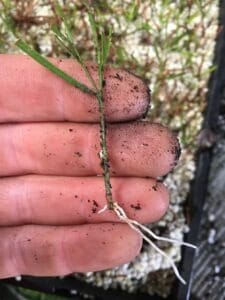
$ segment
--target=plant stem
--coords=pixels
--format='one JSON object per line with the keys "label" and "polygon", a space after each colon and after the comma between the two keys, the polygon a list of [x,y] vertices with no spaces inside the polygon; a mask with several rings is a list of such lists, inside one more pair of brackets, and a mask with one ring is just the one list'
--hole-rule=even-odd
{"label": "plant stem", "polygon": [[107,128],[104,110],[104,99],[102,91],[102,89],[100,89],[96,96],[97,96],[98,103],[100,116],[100,143],[101,149],[100,154],[101,166],[103,170],[103,174],[105,187],[105,193],[109,211],[110,210],[114,210],[114,203],[115,203],[112,196],[112,188],[110,180],[110,169],[108,153],[107,146],[107,142],[106,138],[107,134]]}

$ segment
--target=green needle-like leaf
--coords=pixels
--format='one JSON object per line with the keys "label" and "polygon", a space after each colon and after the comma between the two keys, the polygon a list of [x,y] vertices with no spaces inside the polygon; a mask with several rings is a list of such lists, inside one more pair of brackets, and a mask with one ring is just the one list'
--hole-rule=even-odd
{"label": "green needle-like leaf", "polygon": [[96,49],[99,47],[98,32],[98,26],[96,22],[93,14],[89,11],[88,14],[89,21],[92,31],[93,39]]}
{"label": "green needle-like leaf", "polygon": [[109,53],[110,48],[111,44],[111,40],[112,30],[113,29],[109,28],[109,32],[108,36],[107,36],[103,34],[101,35],[101,39],[102,55],[102,64],[104,65],[106,64]]}
{"label": "green needle-like leaf", "polygon": [[53,31],[56,37],[56,38],[63,48],[65,48],[68,53],[80,63],[82,63],[82,60],[75,46],[76,45],[73,45],[72,41],[71,41],[62,33],[61,32],[56,26],[52,26],[51,30]]}
{"label": "green needle-like leaf", "polygon": [[97,91],[97,88],[95,83],[84,62],[79,52],[76,47],[76,46],[71,38],[72,34],[68,35],[63,34],[57,26],[53,25],[52,28],[51,28],[54,33],[56,37],[56,38],[60,44],[73,58],[79,62],[81,66],[92,85],[95,91]]}
{"label": "green needle-like leaf", "polygon": [[53,73],[60,77],[67,82],[72,85],[86,93],[93,94],[95,94],[95,92],[85,85],[79,82],[75,79],[66,73],[62,70],[57,67],[48,60],[39,54],[38,52],[31,48],[29,46],[27,43],[21,40],[18,40],[16,43],[17,46],[23,51],[27,54],[44,67],[46,68]]}

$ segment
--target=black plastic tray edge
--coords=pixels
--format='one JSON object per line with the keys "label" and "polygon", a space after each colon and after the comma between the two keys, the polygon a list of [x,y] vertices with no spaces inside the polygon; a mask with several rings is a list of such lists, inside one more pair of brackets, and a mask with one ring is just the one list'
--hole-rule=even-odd
{"label": "black plastic tray edge", "polygon": [[[80,292],[95,295],[96,300],[104,299],[113,300],[161,300],[165,298],[138,293],[139,294],[131,294],[118,290],[111,289],[105,290],[90,285],[76,279],[66,278],[62,280],[58,278],[46,277],[41,277],[23,276],[22,281],[16,281],[14,278],[1,280],[0,290],[6,285],[10,285],[23,287],[41,291],[47,293],[65,296],[75,300],[84,300],[82,296],[69,294],[67,291],[75,289]],[[219,22],[221,30],[217,37],[217,40],[214,58],[214,63],[217,67],[210,78],[209,85],[209,90],[207,99],[208,103],[203,124],[203,128],[212,130],[216,130],[217,121],[219,110],[220,102],[225,81],[225,0],[220,1],[220,15]],[[205,186],[207,185],[207,182],[211,157],[211,149],[207,149],[198,153],[197,160],[197,169],[189,202],[192,218],[190,225],[190,231],[187,236],[186,241],[197,244],[197,239],[206,192]],[[192,269],[195,253],[193,250],[185,248],[183,252],[180,268],[181,275],[188,281],[186,286],[176,283],[171,295],[168,299],[179,300],[189,300],[192,280]],[[6,298],[3,300],[10,300],[13,298]]]}
{"label": "black plastic tray edge", "polygon": [[[219,3],[219,21],[218,34],[216,40],[216,45],[214,53],[214,60],[213,65],[215,65],[216,69],[211,75],[208,86],[207,103],[207,107],[205,113],[203,125],[203,129],[216,133],[217,131],[219,111],[223,92],[225,85],[225,0],[221,0]],[[198,244],[198,234],[200,229],[202,213],[207,192],[207,184],[212,152],[212,148],[200,151],[197,156],[197,165],[195,179],[191,191],[191,195],[189,201],[189,206],[192,210],[191,212],[192,218],[190,226],[190,230],[186,240],[191,243]],[[174,289],[172,299],[185,300],[189,300],[191,296],[191,289],[193,277],[193,263],[195,258],[196,252],[188,248],[184,248],[180,268],[181,275],[188,280],[186,286],[179,283],[177,285]]]}

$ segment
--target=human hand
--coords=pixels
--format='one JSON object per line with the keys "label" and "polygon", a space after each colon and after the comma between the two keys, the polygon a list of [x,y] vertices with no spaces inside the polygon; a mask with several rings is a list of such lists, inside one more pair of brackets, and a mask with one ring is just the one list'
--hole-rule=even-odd
{"label": "human hand", "polygon": [[[99,140],[98,107],[95,97],[84,93],[68,84],[27,57],[18,55],[0,55],[0,139],[1,143],[0,154],[0,279],[18,275],[55,276],[76,272],[95,271],[114,267],[132,260],[139,253],[142,243],[141,237],[127,225],[120,223],[117,216],[111,211],[96,213],[106,204],[103,178],[99,176],[102,172],[98,155],[100,149]],[[129,217],[143,223],[155,222],[164,215],[168,206],[169,196],[167,189],[153,178],[167,174],[173,167],[179,156],[179,145],[175,136],[166,128],[160,125],[134,121],[143,115],[148,107],[149,97],[147,88],[141,79],[125,71],[107,68],[105,75],[106,79],[104,91],[107,120],[114,123],[108,125],[107,140],[110,162],[112,189],[114,198],[126,212]],[[75,61],[58,59],[53,61],[80,81],[89,85],[79,65]],[[97,69],[92,65],[88,66],[96,79]]]}

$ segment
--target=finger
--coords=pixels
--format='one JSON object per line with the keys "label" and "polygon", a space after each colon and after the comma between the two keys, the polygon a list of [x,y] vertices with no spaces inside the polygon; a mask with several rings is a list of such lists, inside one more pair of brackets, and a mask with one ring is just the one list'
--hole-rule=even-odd
{"label": "finger", "polygon": [[[103,179],[98,177],[84,178],[36,176],[26,176],[22,177],[6,178],[0,180],[0,197],[1,201],[0,212],[0,226],[11,226],[28,224],[51,225],[70,225],[90,223],[99,223],[112,221],[117,222],[118,218],[113,211],[106,211],[100,214],[97,212],[104,207],[106,203]],[[142,223],[151,223],[161,218],[167,210],[169,199],[169,194],[166,188],[161,183],[157,183],[155,179],[129,178],[112,178],[112,187],[113,197],[125,211],[130,219],[135,219]]]}
{"label": "finger", "polygon": [[0,278],[4,278],[19,275],[52,276],[64,275],[73,272],[79,272],[96,271],[111,268],[128,262],[134,258],[140,250],[142,242],[139,234],[124,224],[118,223],[105,223],[101,224],[96,224],[60,227],[42,226],[35,225],[27,226],[0,228],[0,235],[1,242],[0,253]]}
{"label": "finger", "polygon": [[[26,56],[18,55],[0,55],[0,74],[1,82],[0,105],[0,122],[55,121],[97,122],[99,118],[98,115],[98,107],[96,97],[82,92],[41,66],[32,59]],[[129,120],[141,117],[147,111],[149,104],[149,92],[148,88],[141,79],[123,70],[107,68],[105,72],[105,85],[104,89],[105,103],[105,110],[107,119],[111,121],[116,121]],[[68,73],[79,81],[91,87],[91,86],[80,65],[76,61],[67,59],[63,60],[59,59],[52,59],[53,63]],[[97,68],[93,65],[89,64],[89,70],[97,82]]]}
{"label": "finger", "polygon": [[[101,174],[102,170],[100,164],[99,154],[100,150],[99,139],[99,125],[95,124],[53,123],[32,124],[8,125],[4,125],[0,126],[0,138],[2,147],[0,149],[0,176],[31,174],[29,173],[38,174],[76,176],[83,176]],[[176,137],[166,128],[158,124],[153,124],[141,122],[135,123],[118,124],[108,126],[108,148],[112,175],[121,176],[146,176],[155,177],[164,175],[172,169],[179,156],[180,148]]]}

